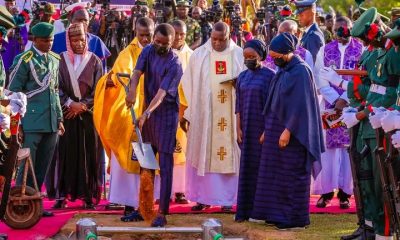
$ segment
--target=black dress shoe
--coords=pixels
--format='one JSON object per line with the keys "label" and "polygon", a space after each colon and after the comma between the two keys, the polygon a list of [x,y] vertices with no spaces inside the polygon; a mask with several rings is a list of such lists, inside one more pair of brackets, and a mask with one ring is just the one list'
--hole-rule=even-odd
{"label": "black dress shoe", "polygon": [[202,203],[198,203],[190,209],[193,211],[200,211],[204,210],[211,207],[209,206],[211,205],[200,204]]}
{"label": "black dress shoe", "polygon": [[52,206],[52,209],[63,209],[67,207],[67,202],[64,198],[64,200],[56,200],[55,204]]}
{"label": "black dress shoe", "polygon": [[130,206],[125,206],[124,212],[123,215],[126,216],[130,215],[131,213],[135,211],[135,208]]}
{"label": "black dress shoe", "polygon": [[324,197],[320,197],[318,201],[317,202],[316,207],[320,208],[324,208],[331,205],[331,200],[329,199],[325,199]]}
{"label": "black dress shoe", "polygon": [[42,214],[43,217],[50,217],[54,216],[54,213],[49,211],[43,211]]}
{"label": "black dress shoe", "polygon": [[162,215],[160,215],[156,217],[153,221],[151,225],[151,227],[164,227],[167,223],[166,217]]}
{"label": "black dress shoe", "polygon": [[96,209],[94,204],[91,202],[85,202],[84,207],[84,209],[89,210],[95,210]]}
{"label": "black dress shoe", "polygon": [[343,209],[349,209],[351,205],[349,200],[347,199],[343,200],[340,200],[340,208]]}
{"label": "black dress shoe", "polygon": [[128,215],[121,217],[121,221],[126,222],[135,222],[144,221],[143,216],[142,218],[141,214],[137,211],[136,210],[132,212]]}
{"label": "black dress shoe", "polygon": [[175,196],[175,203],[180,204],[187,204],[190,202],[185,198],[185,194],[183,193],[176,193]]}

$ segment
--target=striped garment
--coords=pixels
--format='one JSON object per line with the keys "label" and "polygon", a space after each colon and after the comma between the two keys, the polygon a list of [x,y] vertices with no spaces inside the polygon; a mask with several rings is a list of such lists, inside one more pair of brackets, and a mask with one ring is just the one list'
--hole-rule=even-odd
{"label": "striped garment", "polygon": [[254,71],[250,70],[246,70],[240,74],[236,86],[236,113],[240,113],[243,142],[240,146],[241,150],[237,207],[236,219],[248,219],[252,212],[257,180],[257,176],[254,172],[254,169],[258,169],[260,161],[262,146],[259,142],[260,137],[264,131],[264,119],[263,110],[267,95],[270,81],[275,75],[273,71],[268,68],[263,67]]}
{"label": "striped garment", "polygon": [[283,227],[302,227],[310,224],[309,213],[309,204],[311,173],[311,167],[307,163],[307,149],[292,135],[289,143],[285,149],[280,149],[278,144],[280,136],[285,128],[283,124],[272,112],[266,115],[265,128],[265,140],[262,149],[262,154],[258,172],[254,173],[258,177],[252,218],[263,220],[273,223]]}

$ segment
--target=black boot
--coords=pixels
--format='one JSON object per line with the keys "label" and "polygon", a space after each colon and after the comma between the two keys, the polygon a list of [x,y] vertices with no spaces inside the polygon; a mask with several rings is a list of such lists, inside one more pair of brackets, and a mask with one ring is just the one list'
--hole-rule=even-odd
{"label": "black boot", "polygon": [[365,225],[361,225],[350,235],[343,236],[339,239],[344,240],[374,240],[375,238],[375,234],[373,228],[370,227],[364,224]]}

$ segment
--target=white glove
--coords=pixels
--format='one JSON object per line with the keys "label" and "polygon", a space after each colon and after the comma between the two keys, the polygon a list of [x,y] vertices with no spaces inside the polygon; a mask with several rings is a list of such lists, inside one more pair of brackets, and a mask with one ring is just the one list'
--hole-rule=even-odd
{"label": "white glove", "polygon": [[325,67],[321,69],[319,73],[319,77],[323,80],[327,81],[338,87],[339,87],[343,80],[340,76],[340,75],[337,74],[335,70],[330,67]]}
{"label": "white glove", "polygon": [[389,132],[395,129],[396,129],[396,122],[400,121],[400,116],[398,111],[387,111],[381,120],[381,123],[382,127],[385,132]]}
{"label": "white glove", "polygon": [[10,103],[12,115],[18,114],[19,112],[22,118],[26,112],[27,100],[27,98],[25,94],[21,92],[16,92],[18,93],[13,93],[7,97],[10,99]]}
{"label": "white glove", "polygon": [[0,113],[0,127],[2,131],[4,131],[10,128],[10,121],[11,123],[10,117],[9,115],[2,113]]}
{"label": "white glove", "polygon": [[394,134],[393,134],[391,138],[393,146],[396,148],[400,148],[400,131],[398,131]]}
{"label": "white glove", "polygon": [[343,109],[343,113],[341,119],[341,121],[345,123],[348,129],[356,125],[359,121],[356,117],[357,111],[357,109],[351,107],[347,107]]}
{"label": "white glove", "polygon": [[378,107],[380,108],[373,108],[373,113],[372,111],[369,115],[369,120],[373,129],[377,129],[382,127],[381,123],[381,119],[385,116],[386,109],[382,107]]}

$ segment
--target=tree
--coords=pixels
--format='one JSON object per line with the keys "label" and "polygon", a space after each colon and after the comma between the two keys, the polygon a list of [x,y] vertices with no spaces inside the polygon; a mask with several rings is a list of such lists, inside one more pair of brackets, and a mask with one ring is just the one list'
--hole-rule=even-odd
{"label": "tree", "polygon": [[[344,15],[347,15],[348,9],[353,5],[356,9],[357,5],[354,0],[321,0],[317,2],[322,6],[325,11],[329,11],[329,6],[332,6],[334,10]],[[389,16],[388,10],[389,12],[392,7],[400,7],[400,1],[396,0],[367,0],[360,6],[367,8],[372,7],[376,7],[380,13],[386,16]]]}

